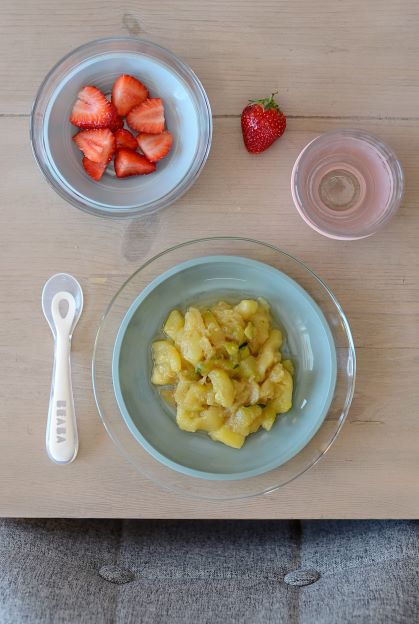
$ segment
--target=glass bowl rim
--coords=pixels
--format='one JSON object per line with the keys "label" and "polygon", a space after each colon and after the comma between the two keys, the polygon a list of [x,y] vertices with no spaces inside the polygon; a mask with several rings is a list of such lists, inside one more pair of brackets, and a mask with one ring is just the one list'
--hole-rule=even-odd
{"label": "glass bowl rim", "polygon": [[[99,324],[94,343],[91,372],[93,392],[97,409],[102,423],[110,438],[121,454],[143,476],[167,490],[197,499],[212,500],[237,500],[253,498],[272,492],[292,482],[317,464],[325,455],[334,443],[345,422],[354,397],[357,370],[356,351],[350,326],[346,316],[339,302],[326,282],[321,278],[303,262],[289,253],[272,244],[247,237],[229,236],[211,236],[185,241],[172,246],[156,254],[144,263],[128,277],[118,289],[100,317]],[[343,324],[353,365],[353,373],[349,392],[342,410],[342,415],[325,447],[309,462],[288,479],[280,484],[274,484],[260,491],[225,497],[220,497],[198,494],[178,488],[173,488],[160,479],[149,475],[148,471],[142,471],[121,442],[113,433],[102,413],[98,396],[96,382],[96,361],[99,342],[105,323],[114,304],[127,285],[145,268],[156,260],[177,250],[196,244],[215,241],[235,241],[262,246],[280,254],[298,265],[315,279],[325,291],[335,307]],[[157,461],[154,457],[150,456],[153,461]],[[196,477],[189,477],[196,481]],[[218,480],[213,483],[220,483]],[[233,479],[230,483],[234,483]]]}
{"label": "glass bowl rim", "polygon": [[[37,90],[31,109],[29,120],[29,130],[31,147],[34,158],[43,176],[56,193],[71,205],[89,214],[111,219],[143,218],[168,207],[188,191],[198,178],[203,169],[208,158],[212,143],[213,125],[211,106],[206,92],[200,80],[190,66],[169,49],[145,38],[120,35],[93,39],[71,50],[57,61],[45,76]],[[42,152],[44,151],[42,138],[36,138],[36,124],[35,117],[45,90],[63,64],[72,58],[83,52],[113,42],[117,42],[148,45],[167,57],[178,67],[190,77],[198,95],[205,115],[207,141],[200,147],[198,146],[198,164],[194,160],[182,179],[164,196],[152,202],[146,209],[138,207],[121,210],[104,209],[93,202],[85,203],[69,192],[67,186],[52,175],[47,164],[43,163]],[[83,61],[79,59],[78,64]],[[194,175],[190,176],[192,170]]]}

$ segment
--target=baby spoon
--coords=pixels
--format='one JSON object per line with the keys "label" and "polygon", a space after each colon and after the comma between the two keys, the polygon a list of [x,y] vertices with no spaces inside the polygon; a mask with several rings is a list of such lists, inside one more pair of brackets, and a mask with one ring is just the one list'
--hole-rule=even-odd
{"label": "baby spoon", "polygon": [[54,361],[46,436],[46,447],[49,458],[60,465],[72,462],[76,457],[78,449],[78,438],[71,379],[71,372],[70,355],[72,334],[81,314],[83,306],[83,294],[79,283],[71,275],[60,273],[51,277],[44,286],[42,293],[42,309],[54,337]]}

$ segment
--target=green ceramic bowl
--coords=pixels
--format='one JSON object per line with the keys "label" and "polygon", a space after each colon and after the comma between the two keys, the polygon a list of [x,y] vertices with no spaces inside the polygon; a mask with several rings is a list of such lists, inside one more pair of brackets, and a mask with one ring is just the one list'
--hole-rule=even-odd
{"label": "green ceramic bowl", "polygon": [[[149,454],[164,465],[189,476],[215,480],[237,480],[256,476],[272,470],[288,461],[307,445],[321,425],[329,409],[335,389],[337,368],[336,353],[332,332],[324,315],[315,301],[298,283],[276,268],[250,258],[231,255],[217,255],[196,258],[180,263],[156,278],[138,295],[126,313],[116,337],[112,363],[112,372],[115,395],[122,416],[131,433]],[[296,364],[296,371],[292,410],[279,417],[270,432],[262,430],[248,437],[242,449],[238,450],[213,441],[203,432],[191,433],[180,430],[175,423],[175,409],[166,404],[150,381],[152,365],[151,344],[159,336],[163,324],[172,308],[184,310],[191,304],[198,306],[219,301],[237,302],[242,298],[252,298],[263,297],[270,303],[274,321],[285,333],[285,352]]]}

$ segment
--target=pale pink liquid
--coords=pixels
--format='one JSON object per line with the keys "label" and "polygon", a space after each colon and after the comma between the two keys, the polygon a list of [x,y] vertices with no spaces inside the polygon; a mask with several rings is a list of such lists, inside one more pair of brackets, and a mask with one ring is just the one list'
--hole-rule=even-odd
{"label": "pale pink liquid", "polygon": [[331,237],[338,238],[358,238],[370,235],[395,212],[400,202],[403,184],[402,172],[399,164],[393,153],[379,140],[359,131],[342,130],[322,135],[307,146],[300,155],[294,167],[291,184],[294,201],[303,218],[316,230]]}

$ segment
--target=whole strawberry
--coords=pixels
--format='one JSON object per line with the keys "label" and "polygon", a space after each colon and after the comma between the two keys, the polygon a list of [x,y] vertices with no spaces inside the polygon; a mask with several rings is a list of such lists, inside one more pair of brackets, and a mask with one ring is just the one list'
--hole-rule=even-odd
{"label": "whole strawberry", "polygon": [[244,109],[241,116],[241,124],[244,142],[247,150],[252,153],[259,153],[265,150],[284,133],[286,126],[286,117],[280,109],[274,98],[275,92],[268,98],[252,101]]}

